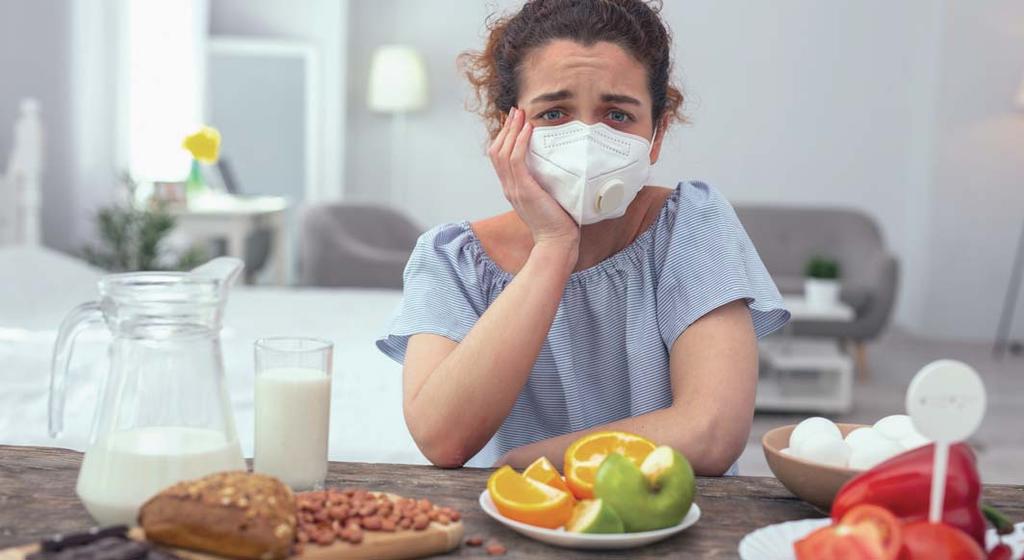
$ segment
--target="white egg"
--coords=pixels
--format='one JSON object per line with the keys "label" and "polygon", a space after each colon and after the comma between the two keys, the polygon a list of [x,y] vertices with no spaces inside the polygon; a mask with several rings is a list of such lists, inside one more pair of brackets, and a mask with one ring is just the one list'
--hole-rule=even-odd
{"label": "white egg", "polygon": [[806,460],[838,467],[846,467],[850,456],[850,448],[842,439],[836,438],[829,433],[817,433],[803,439],[798,447],[791,449],[793,455]]}
{"label": "white egg", "polygon": [[905,451],[904,447],[898,443],[880,434],[876,430],[872,429],[854,440],[850,447],[849,467],[853,469],[869,469]]}
{"label": "white egg", "polygon": [[899,441],[900,445],[906,450],[911,450],[931,443],[931,440],[915,431],[915,432],[910,435],[905,437]]}
{"label": "white egg", "polygon": [[871,454],[874,450],[879,449],[883,450],[892,449],[892,445],[893,441],[884,436],[877,430],[871,427],[865,427],[852,431],[845,440],[851,450],[851,455],[855,452],[861,452],[858,454]]}
{"label": "white egg", "polygon": [[912,434],[916,431],[909,416],[897,414],[885,417],[876,422],[873,427],[877,431],[882,435],[894,441],[898,441]]}
{"label": "white egg", "polygon": [[831,421],[822,417],[812,417],[804,420],[798,424],[791,434],[789,442],[789,447],[794,450],[805,440],[813,435],[823,435],[836,440],[842,440],[842,434],[836,425]]}
{"label": "white egg", "polygon": [[848,433],[844,440],[851,448],[851,450],[855,447],[859,445],[866,439],[871,439],[877,437],[882,437],[871,427],[860,427]]}

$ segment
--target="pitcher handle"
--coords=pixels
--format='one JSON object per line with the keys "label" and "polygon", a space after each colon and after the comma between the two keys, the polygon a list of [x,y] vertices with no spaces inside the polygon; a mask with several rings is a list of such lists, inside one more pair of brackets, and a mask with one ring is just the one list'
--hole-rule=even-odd
{"label": "pitcher handle", "polygon": [[83,304],[77,307],[65,318],[60,327],[55,345],[51,371],[51,376],[49,396],[49,433],[52,439],[57,437],[63,432],[64,409],[66,394],[66,379],[76,337],[87,328],[103,322],[103,316],[99,302],[94,301]]}

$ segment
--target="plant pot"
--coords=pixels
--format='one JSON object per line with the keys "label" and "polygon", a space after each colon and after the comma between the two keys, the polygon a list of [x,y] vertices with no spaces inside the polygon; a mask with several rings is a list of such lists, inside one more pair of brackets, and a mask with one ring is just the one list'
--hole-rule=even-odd
{"label": "plant pot", "polygon": [[805,278],[805,298],[809,307],[820,309],[829,308],[834,306],[839,302],[840,284],[838,280],[829,279]]}

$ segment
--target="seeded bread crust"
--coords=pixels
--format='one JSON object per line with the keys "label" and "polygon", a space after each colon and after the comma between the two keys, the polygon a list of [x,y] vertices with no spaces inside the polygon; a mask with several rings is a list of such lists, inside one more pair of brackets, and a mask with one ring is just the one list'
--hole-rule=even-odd
{"label": "seeded bread crust", "polygon": [[281,560],[289,555],[295,535],[296,513],[295,499],[290,489],[278,480],[268,476],[240,471],[213,474],[198,480],[179,483],[154,496],[140,509],[139,522],[148,540],[171,547],[184,548],[236,558],[256,560]]}

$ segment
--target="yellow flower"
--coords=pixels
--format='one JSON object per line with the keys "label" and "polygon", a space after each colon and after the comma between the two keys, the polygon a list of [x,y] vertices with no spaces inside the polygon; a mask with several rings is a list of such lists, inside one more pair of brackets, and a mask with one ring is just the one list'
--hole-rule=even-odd
{"label": "yellow flower", "polygon": [[182,146],[189,151],[195,159],[205,164],[212,164],[216,162],[219,156],[219,149],[221,140],[221,136],[218,130],[212,127],[204,126],[198,131],[184,139]]}

